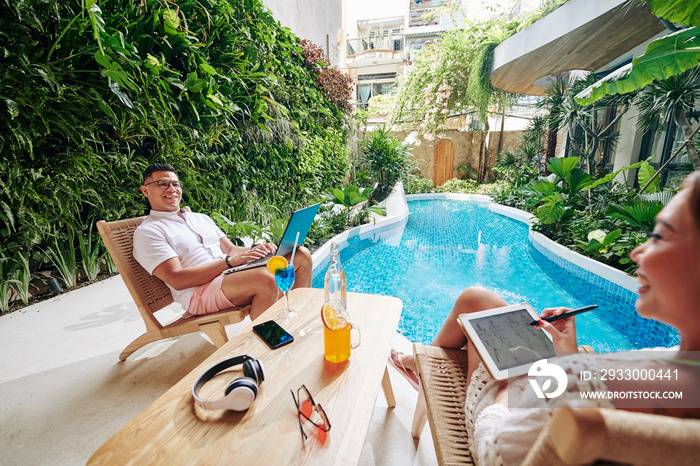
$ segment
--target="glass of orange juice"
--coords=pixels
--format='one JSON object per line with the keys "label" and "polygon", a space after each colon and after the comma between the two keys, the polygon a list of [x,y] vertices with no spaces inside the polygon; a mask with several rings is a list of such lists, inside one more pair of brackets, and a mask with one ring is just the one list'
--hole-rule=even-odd
{"label": "glass of orange juice", "polygon": [[[335,311],[329,304],[325,304],[322,309],[322,318],[324,325],[324,356],[326,360],[335,363],[339,363],[348,360],[351,354],[351,350],[356,348],[360,345],[361,337],[360,332],[358,327],[347,321],[347,317]],[[353,345],[351,340],[351,332],[353,329],[357,331],[357,343]]]}

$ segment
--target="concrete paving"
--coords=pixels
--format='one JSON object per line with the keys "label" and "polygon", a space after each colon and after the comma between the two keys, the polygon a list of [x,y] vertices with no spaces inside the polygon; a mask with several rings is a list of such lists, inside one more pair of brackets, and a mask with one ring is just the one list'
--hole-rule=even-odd
{"label": "concrete paving", "polygon": [[[84,465],[95,450],[216,349],[203,333],[193,334],[153,343],[138,351],[124,362],[118,361],[118,355],[125,346],[144,331],[144,324],[121,278],[116,276],[0,317],[0,401],[0,465]],[[398,406],[389,410],[380,389],[360,463],[362,465],[437,465],[429,427],[425,429],[418,443],[411,437],[410,430],[417,394],[397,371],[389,368]],[[158,312],[158,318],[167,322],[181,312],[177,304]],[[410,342],[397,333],[394,346],[405,352],[411,352]],[[230,338],[248,323],[247,319],[242,323],[226,327]]]}

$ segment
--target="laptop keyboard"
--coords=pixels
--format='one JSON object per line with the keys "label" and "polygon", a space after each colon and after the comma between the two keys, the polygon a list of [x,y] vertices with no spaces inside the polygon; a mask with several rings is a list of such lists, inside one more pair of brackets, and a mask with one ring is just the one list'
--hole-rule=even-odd
{"label": "laptop keyboard", "polygon": [[233,267],[227,270],[225,273],[231,273],[236,271],[243,270],[257,266],[264,265],[270,257],[274,256],[274,253],[268,253],[267,255],[255,260],[250,261],[238,266]]}
{"label": "laptop keyboard", "polygon": [[244,264],[242,265],[251,265],[267,262],[268,259],[274,255],[276,255],[273,253],[268,253],[267,255],[256,260],[254,260],[247,262]]}

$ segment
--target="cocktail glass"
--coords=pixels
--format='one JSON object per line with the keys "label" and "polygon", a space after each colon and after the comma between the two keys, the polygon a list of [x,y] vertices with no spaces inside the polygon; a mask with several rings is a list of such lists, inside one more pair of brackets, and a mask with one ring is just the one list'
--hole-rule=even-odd
{"label": "cocktail glass", "polygon": [[277,268],[275,272],[275,280],[278,287],[284,294],[285,300],[285,307],[281,314],[286,317],[291,317],[296,315],[296,311],[294,311],[290,308],[288,298],[288,293],[294,284],[295,280],[295,270],[293,264],[291,263],[285,268]]}

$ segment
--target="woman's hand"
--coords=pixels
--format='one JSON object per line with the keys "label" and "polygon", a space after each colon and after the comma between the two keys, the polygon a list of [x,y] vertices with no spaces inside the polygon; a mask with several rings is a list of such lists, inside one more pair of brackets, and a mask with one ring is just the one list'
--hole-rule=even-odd
{"label": "woman's hand", "polygon": [[[568,318],[559,320],[552,323],[542,320],[534,327],[543,329],[552,335],[554,348],[556,352],[576,352],[578,348],[577,341],[575,323],[575,317],[573,316]],[[572,310],[569,308],[560,307],[556,308],[550,308],[544,309],[540,316],[542,318],[560,314]]]}

